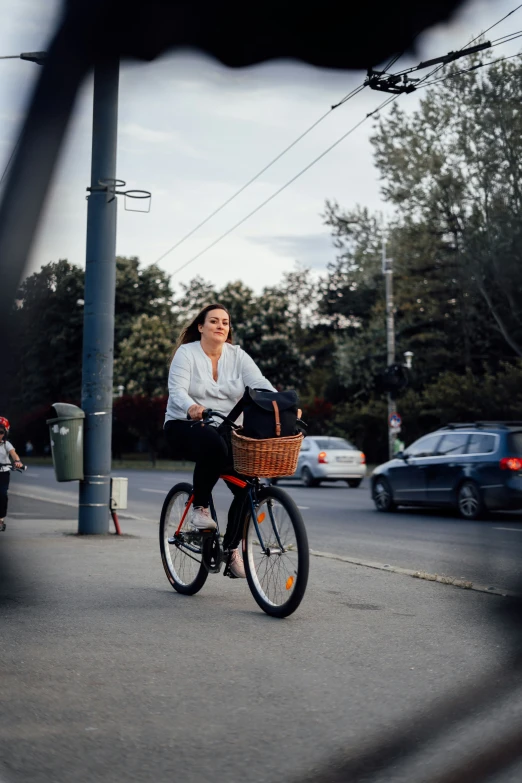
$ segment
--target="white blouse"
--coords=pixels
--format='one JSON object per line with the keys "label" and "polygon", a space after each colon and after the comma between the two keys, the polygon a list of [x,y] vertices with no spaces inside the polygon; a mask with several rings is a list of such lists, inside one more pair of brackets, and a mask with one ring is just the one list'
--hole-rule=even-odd
{"label": "white blouse", "polygon": [[170,368],[168,381],[169,395],[165,420],[187,420],[187,412],[191,405],[196,404],[216,410],[227,415],[243,395],[246,387],[259,388],[276,391],[272,384],[266,379],[250,356],[237,345],[225,343],[218,364],[218,381],[213,380],[212,362],[202,349],[200,340],[179,346],[174,356]]}

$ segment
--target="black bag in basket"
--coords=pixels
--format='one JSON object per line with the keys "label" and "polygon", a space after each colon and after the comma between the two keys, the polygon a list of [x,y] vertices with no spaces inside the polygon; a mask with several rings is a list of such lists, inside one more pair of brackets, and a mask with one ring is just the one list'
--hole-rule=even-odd
{"label": "black bag in basket", "polygon": [[247,387],[243,397],[232,410],[228,418],[235,421],[242,411],[244,418],[241,433],[245,437],[257,439],[264,439],[296,435],[301,431],[298,421],[298,394],[293,390],[282,392],[274,392],[266,390],[251,389]]}

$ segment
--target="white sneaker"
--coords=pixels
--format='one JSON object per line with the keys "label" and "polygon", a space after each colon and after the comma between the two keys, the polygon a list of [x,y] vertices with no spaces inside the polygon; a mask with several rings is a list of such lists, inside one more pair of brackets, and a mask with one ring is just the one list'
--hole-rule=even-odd
{"label": "white sneaker", "polygon": [[217,526],[215,522],[212,518],[208,508],[198,507],[194,507],[190,519],[190,524],[197,530],[203,531],[204,530],[215,530]]}
{"label": "white sneaker", "polygon": [[246,576],[243,559],[237,548],[231,552],[231,558],[229,564],[229,568],[232,574],[237,578],[246,578]]}

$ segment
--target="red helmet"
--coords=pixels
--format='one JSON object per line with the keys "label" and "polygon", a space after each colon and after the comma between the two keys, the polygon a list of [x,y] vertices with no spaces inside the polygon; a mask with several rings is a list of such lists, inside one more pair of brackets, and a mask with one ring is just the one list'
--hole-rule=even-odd
{"label": "red helmet", "polygon": [[10,425],[8,419],[0,416],[0,427],[4,428],[6,432],[6,436],[8,434],[10,429]]}

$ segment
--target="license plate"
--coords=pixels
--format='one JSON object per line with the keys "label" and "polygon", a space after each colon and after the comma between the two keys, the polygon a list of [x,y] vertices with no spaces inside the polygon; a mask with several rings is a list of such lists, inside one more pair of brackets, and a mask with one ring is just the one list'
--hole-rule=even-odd
{"label": "license plate", "polygon": [[337,462],[350,463],[354,462],[353,458],[346,456],[338,456],[336,459]]}

